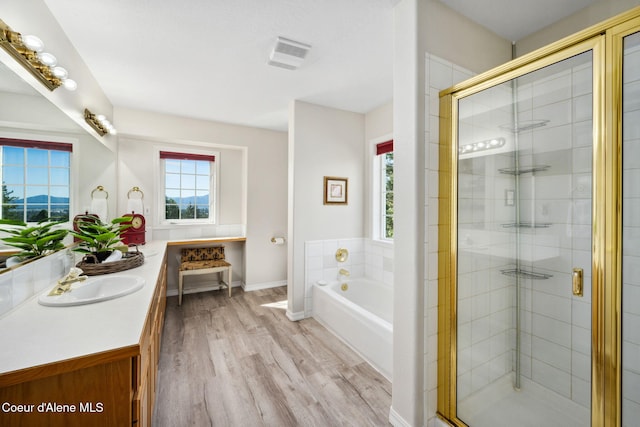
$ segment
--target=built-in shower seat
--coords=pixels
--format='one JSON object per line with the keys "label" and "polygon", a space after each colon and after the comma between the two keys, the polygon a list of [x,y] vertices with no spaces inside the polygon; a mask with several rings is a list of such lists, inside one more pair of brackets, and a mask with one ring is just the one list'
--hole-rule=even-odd
{"label": "built-in shower seat", "polygon": [[[214,246],[216,247],[192,248],[185,248],[181,250],[179,273],[178,296],[178,305],[181,305],[183,292],[183,282],[185,276],[198,275],[218,273],[218,283],[228,289],[229,297],[231,296],[232,270],[232,265],[225,260],[225,255],[224,246]],[[226,271],[227,281],[224,281],[224,274]]]}

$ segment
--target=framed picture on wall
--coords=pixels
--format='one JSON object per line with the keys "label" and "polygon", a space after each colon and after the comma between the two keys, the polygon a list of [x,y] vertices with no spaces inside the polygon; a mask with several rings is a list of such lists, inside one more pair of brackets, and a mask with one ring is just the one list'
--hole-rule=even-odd
{"label": "framed picture on wall", "polygon": [[324,204],[347,204],[348,200],[348,178],[324,176]]}

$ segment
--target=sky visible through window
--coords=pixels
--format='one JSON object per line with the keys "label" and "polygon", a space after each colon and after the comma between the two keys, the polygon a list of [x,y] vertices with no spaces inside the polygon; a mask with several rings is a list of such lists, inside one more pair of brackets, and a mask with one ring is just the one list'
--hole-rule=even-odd
{"label": "sky visible through window", "polygon": [[2,168],[2,218],[19,220],[29,222],[35,222],[49,218],[59,220],[69,220],[70,152],[7,146],[0,147]]}

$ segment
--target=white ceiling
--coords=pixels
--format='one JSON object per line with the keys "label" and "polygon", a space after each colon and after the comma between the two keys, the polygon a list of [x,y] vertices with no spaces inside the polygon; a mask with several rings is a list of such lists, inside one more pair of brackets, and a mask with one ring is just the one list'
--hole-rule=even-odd
{"label": "white ceiling", "polygon": [[[170,0],[44,0],[100,84],[113,105],[284,131],[287,127],[289,102],[294,99],[335,108],[364,113],[392,100],[393,7],[399,0],[193,0],[183,2]],[[516,40],[588,5],[595,0],[441,0],[446,4],[510,40]],[[291,71],[266,65],[278,35],[312,45],[306,60],[300,69]]]}

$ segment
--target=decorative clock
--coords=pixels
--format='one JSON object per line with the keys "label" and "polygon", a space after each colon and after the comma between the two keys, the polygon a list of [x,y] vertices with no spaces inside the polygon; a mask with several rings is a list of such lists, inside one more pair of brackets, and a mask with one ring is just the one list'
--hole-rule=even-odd
{"label": "decorative clock", "polygon": [[145,230],[146,221],[144,216],[137,213],[133,212],[130,214],[126,214],[122,217],[130,217],[131,220],[122,224],[130,224],[130,227],[124,230],[121,235],[123,243],[129,246],[134,245],[145,245],[145,236],[146,228]]}

